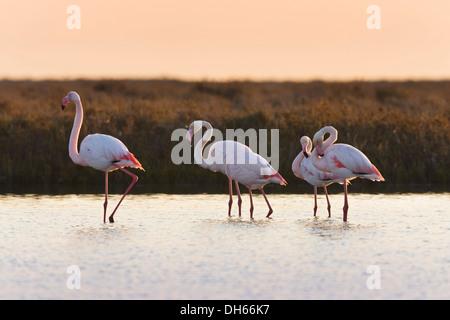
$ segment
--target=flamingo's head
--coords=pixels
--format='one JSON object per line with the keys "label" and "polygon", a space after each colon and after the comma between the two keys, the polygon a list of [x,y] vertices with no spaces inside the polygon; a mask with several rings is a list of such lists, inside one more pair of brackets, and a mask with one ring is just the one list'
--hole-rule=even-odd
{"label": "flamingo's head", "polygon": [[321,146],[315,146],[315,150],[316,150],[318,156],[322,157],[324,156],[324,152]]}
{"label": "flamingo's head", "polygon": [[61,104],[62,109],[63,111],[68,102],[78,102],[80,101],[80,97],[75,91],[71,91],[62,99]]}
{"label": "flamingo's head", "polygon": [[307,158],[311,152],[312,145],[311,140],[308,136],[302,136],[300,140],[301,146],[302,144],[302,149],[303,153],[305,156]]}
{"label": "flamingo's head", "polygon": [[191,123],[191,126],[189,128],[187,133],[186,134],[186,138],[190,143],[194,134],[193,127]]}
{"label": "flamingo's head", "polygon": [[[333,136],[332,141],[327,141],[333,143],[337,138],[337,131],[334,127],[330,126],[325,126],[314,135],[313,139],[313,143],[315,147],[315,150],[317,150],[317,154],[322,157],[324,156],[323,145],[324,141],[328,140],[329,139]],[[325,140],[325,135],[331,135],[326,139]]]}
{"label": "flamingo's head", "polygon": [[189,141],[191,141],[194,134],[201,129],[203,125],[203,121],[201,120],[196,120],[191,123],[188,129],[188,131],[186,135],[186,139]]}
{"label": "flamingo's head", "polygon": [[316,148],[320,148],[322,147],[323,139],[323,135],[320,131],[316,133],[313,138],[313,143],[315,147]]}
{"label": "flamingo's head", "polygon": [[336,131],[332,126],[327,126],[325,127],[324,127],[318,131],[316,133],[313,138],[313,142],[315,150],[316,150],[318,155],[321,157],[324,155],[322,146],[324,141],[325,141],[325,135],[330,134],[333,130]]}

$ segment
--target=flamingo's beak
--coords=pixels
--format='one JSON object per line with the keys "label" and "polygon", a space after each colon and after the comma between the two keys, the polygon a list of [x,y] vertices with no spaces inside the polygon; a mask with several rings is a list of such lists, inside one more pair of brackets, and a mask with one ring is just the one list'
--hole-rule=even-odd
{"label": "flamingo's beak", "polygon": [[317,149],[317,154],[321,157],[325,156],[324,155],[322,148],[320,146],[316,146],[315,149]]}
{"label": "flamingo's beak", "polygon": [[309,156],[307,152],[306,151],[306,145],[302,145],[302,151],[306,159],[307,158],[309,157]]}
{"label": "flamingo's beak", "polygon": [[63,98],[61,102],[61,107],[63,111],[65,107],[68,102],[68,98],[67,96]]}

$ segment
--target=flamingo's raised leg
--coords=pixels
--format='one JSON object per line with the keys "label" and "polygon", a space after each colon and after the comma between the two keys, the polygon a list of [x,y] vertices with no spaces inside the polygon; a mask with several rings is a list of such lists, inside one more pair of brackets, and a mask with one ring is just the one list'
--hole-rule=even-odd
{"label": "flamingo's raised leg", "polygon": [[127,170],[123,168],[118,165],[114,164],[115,167],[120,170],[131,176],[133,179],[131,183],[123,195],[113,212],[109,217],[109,220],[111,223],[115,221],[114,220],[113,217],[115,213],[122,201],[129,192],[134,185],[138,180],[138,177],[134,174]]}

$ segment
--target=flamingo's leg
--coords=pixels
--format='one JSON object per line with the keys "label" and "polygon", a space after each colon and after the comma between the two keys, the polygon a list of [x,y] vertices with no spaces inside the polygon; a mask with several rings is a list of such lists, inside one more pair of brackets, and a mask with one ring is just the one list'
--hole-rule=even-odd
{"label": "flamingo's leg", "polygon": [[316,217],[317,207],[318,209],[317,200],[317,188],[318,187],[314,186],[314,217]]}
{"label": "flamingo's leg", "polygon": [[133,178],[132,182],[131,183],[123,195],[113,212],[109,217],[109,221],[111,222],[115,222],[114,221],[113,217],[115,213],[122,201],[129,192],[134,185],[138,180],[138,177],[134,174],[127,170],[115,164],[114,165],[115,167],[129,175]]}
{"label": "flamingo's leg", "polygon": [[250,218],[253,219],[253,212],[254,208],[252,198],[252,192],[251,187],[247,188],[249,189],[250,205]]}
{"label": "flamingo's leg", "polygon": [[104,224],[106,221],[106,215],[108,199],[108,172],[105,172],[105,201],[103,207],[104,205]]}
{"label": "flamingo's leg", "polygon": [[272,214],[273,210],[269,202],[263,189],[264,188],[260,188],[260,190],[262,193],[269,208],[269,211],[266,217],[268,218]]}
{"label": "flamingo's leg", "polygon": [[343,221],[346,222],[347,220],[347,214],[349,206],[348,205],[348,197],[347,184],[347,180],[345,180],[344,183],[344,194],[345,192],[344,199],[343,216]]}
{"label": "flamingo's leg", "polygon": [[231,210],[233,201],[232,196],[233,192],[232,191],[232,181],[229,177],[229,201],[228,203],[229,207],[228,216],[231,216]]}
{"label": "flamingo's leg", "polygon": [[329,219],[331,216],[331,205],[329,199],[327,189],[325,185],[324,188],[324,193],[325,191],[326,198],[328,205],[327,207],[329,215]]}
{"label": "flamingo's leg", "polygon": [[237,192],[238,198],[239,215],[240,217],[241,215],[241,206],[242,202],[239,186],[237,181],[235,179],[235,184]]}

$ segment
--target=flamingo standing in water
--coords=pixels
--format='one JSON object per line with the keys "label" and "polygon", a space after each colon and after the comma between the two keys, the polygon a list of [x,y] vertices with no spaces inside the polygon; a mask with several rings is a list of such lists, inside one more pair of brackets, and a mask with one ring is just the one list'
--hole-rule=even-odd
{"label": "flamingo standing in water", "polygon": [[297,156],[294,160],[292,164],[292,170],[295,176],[301,179],[305,180],[314,187],[314,217],[316,217],[317,207],[317,187],[323,187],[325,193],[328,206],[327,206],[329,217],[331,217],[331,205],[329,199],[327,190],[327,186],[335,182],[339,183],[343,183],[345,181],[332,174],[324,172],[319,170],[313,165],[310,157],[312,146],[311,140],[308,136],[304,136],[299,140],[302,146],[302,150]]}
{"label": "flamingo standing in water", "polygon": [[[378,170],[362,152],[353,146],[346,144],[333,144],[337,139],[337,130],[331,126],[325,126],[313,136],[314,149],[311,155],[311,159],[314,166],[318,169],[322,171],[331,173],[344,180],[344,194],[343,221],[347,222],[348,202],[348,198],[347,185],[348,181],[359,177],[375,181],[386,181]],[[329,134],[328,138],[324,140],[325,134]]]}
{"label": "flamingo standing in water", "polygon": [[228,177],[229,181],[229,206],[228,215],[231,216],[232,198],[232,181],[234,180],[238,196],[239,216],[241,215],[241,205],[242,201],[238,183],[242,184],[248,188],[250,199],[250,217],[253,218],[253,211],[252,190],[257,188],[261,191],[269,208],[268,217],[272,214],[273,210],[264,192],[263,186],[271,182],[283,185],[287,184],[283,177],[262,157],[243,144],[232,140],[219,141],[212,144],[207,158],[203,158],[203,149],[212,136],[212,127],[210,123],[206,121],[198,120],[190,124],[186,137],[191,142],[193,135],[204,127],[208,128],[202,138],[196,145],[194,149],[194,156],[195,162],[204,168],[209,169],[214,172],[220,171]]}
{"label": "flamingo standing in water", "polygon": [[63,111],[68,102],[73,102],[76,107],[76,112],[73,126],[70,137],[69,146],[69,155],[74,163],[83,166],[88,166],[105,172],[105,190],[104,217],[103,221],[106,222],[106,215],[108,199],[108,172],[119,169],[132,177],[132,181],[109,218],[109,222],[114,222],[113,216],[124,198],[129,192],[138,179],[136,175],[125,169],[124,167],[132,167],[144,170],[142,166],[132,153],[130,153],[125,145],[119,140],[111,136],[102,134],[91,134],[85,137],[80,146],[80,153],[77,149],[79,135],[83,119],[83,110],[80,97],[76,92],[71,91],[61,100],[61,104]]}

